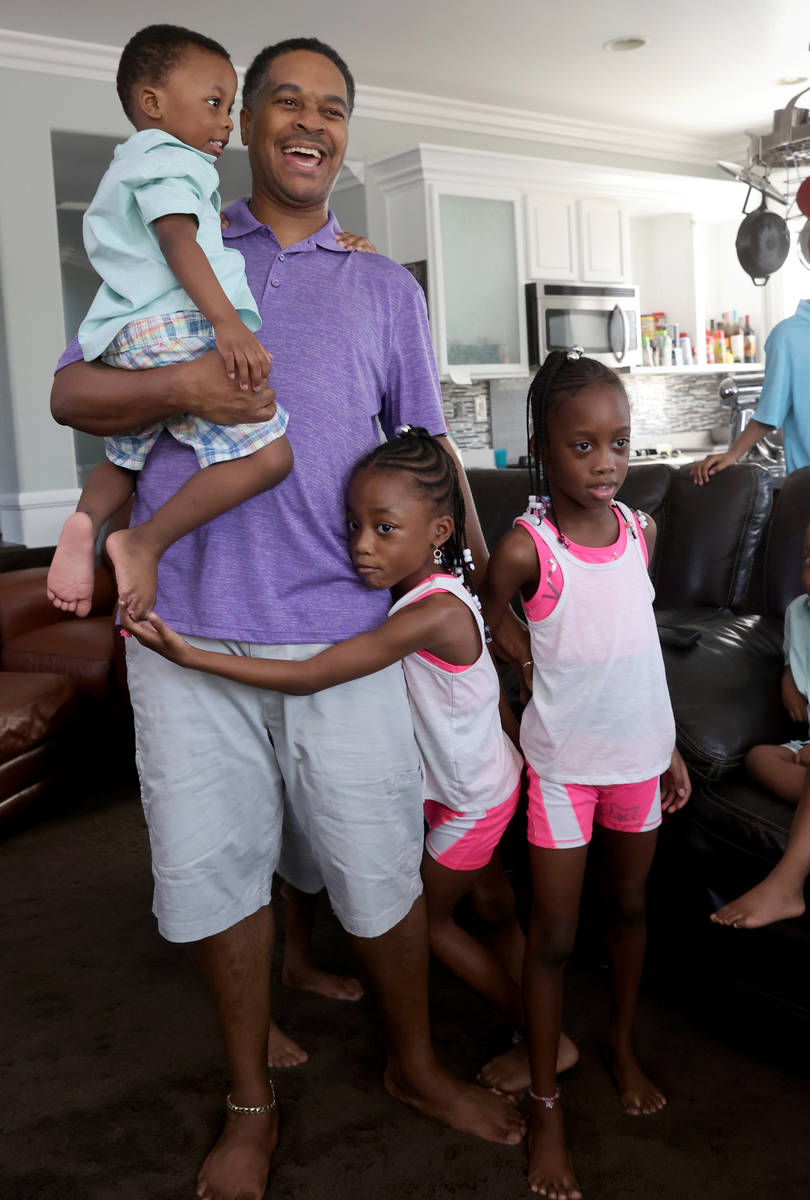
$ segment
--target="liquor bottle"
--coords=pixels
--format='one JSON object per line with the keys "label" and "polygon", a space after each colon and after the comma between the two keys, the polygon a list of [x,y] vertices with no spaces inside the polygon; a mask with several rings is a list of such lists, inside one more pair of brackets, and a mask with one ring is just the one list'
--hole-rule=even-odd
{"label": "liquor bottle", "polygon": [[745,323],[743,331],[744,335],[744,360],[747,364],[756,362],[756,337],[755,332],[750,323],[750,315],[746,315],[745,319]]}
{"label": "liquor bottle", "polygon": [[734,363],[740,363],[744,361],[744,337],[743,328],[739,323],[737,311],[733,309],[732,318],[732,323],[729,332],[729,341]]}

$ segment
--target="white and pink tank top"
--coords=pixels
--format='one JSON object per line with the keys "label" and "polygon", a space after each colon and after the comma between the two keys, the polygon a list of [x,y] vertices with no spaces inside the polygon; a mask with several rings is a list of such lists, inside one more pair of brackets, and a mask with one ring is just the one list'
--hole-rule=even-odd
{"label": "white and pink tank top", "polygon": [[502,729],[499,714],[500,687],[497,672],[487,649],[483,620],[469,591],[457,577],[439,573],[431,575],[399,599],[391,608],[388,616],[439,591],[456,596],[473,614],[479,631],[481,650],[475,662],[465,666],[450,664],[425,651],[414,652],[402,660],[416,737],[425,772],[425,799],[438,801],[459,813],[483,813],[509,798],[519,784],[522,767],[522,757]]}
{"label": "white and pink tank top", "polygon": [[674,722],[652,604],[654,593],[646,568],[646,549],[637,519],[625,506],[616,501],[617,539],[612,546],[597,549],[560,544],[554,525],[525,516],[517,521],[533,538],[541,567],[538,591],[524,605],[530,633],[533,663],[533,691],[521,721],[521,744],[528,762],[542,779],[562,783],[603,784],[640,782],[662,773],[669,766],[675,742]]}

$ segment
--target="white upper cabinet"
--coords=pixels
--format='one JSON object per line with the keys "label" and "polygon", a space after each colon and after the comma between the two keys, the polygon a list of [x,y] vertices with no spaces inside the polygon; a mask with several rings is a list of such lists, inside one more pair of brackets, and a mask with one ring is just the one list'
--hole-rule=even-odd
{"label": "white upper cabinet", "polygon": [[579,254],[576,203],[572,197],[556,192],[539,192],[535,191],[526,196],[527,273],[530,278],[548,280],[573,281],[579,278],[578,258]]}
{"label": "white upper cabinet", "polygon": [[618,205],[580,199],[578,206],[579,242],[582,280],[588,282],[624,282],[630,279],[628,226],[626,214]]}

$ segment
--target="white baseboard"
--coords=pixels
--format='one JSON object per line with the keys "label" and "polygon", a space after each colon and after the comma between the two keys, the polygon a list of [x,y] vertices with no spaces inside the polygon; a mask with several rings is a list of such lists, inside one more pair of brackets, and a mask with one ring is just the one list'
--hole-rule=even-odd
{"label": "white baseboard", "polygon": [[80,493],[80,488],[58,490],[0,494],[0,535],[5,543],[20,544],[29,548],[56,545],[64,520],[75,510]]}

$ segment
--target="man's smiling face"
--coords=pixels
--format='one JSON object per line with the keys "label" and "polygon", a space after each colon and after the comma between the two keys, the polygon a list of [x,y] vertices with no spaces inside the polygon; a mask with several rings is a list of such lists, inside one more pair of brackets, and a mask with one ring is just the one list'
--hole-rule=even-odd
{"label": "man's smiling face", "polygon": [[253,176],[254,189],[285,208],[296,211],[324,209],[341,168],[347,147],[349,115],[345,80],[339,68],[323,55],[303,49],[280,54],[268,64],[265,85],[258,97],[254,111],[243,109],[241,115],[242,141],[248,148]]}

